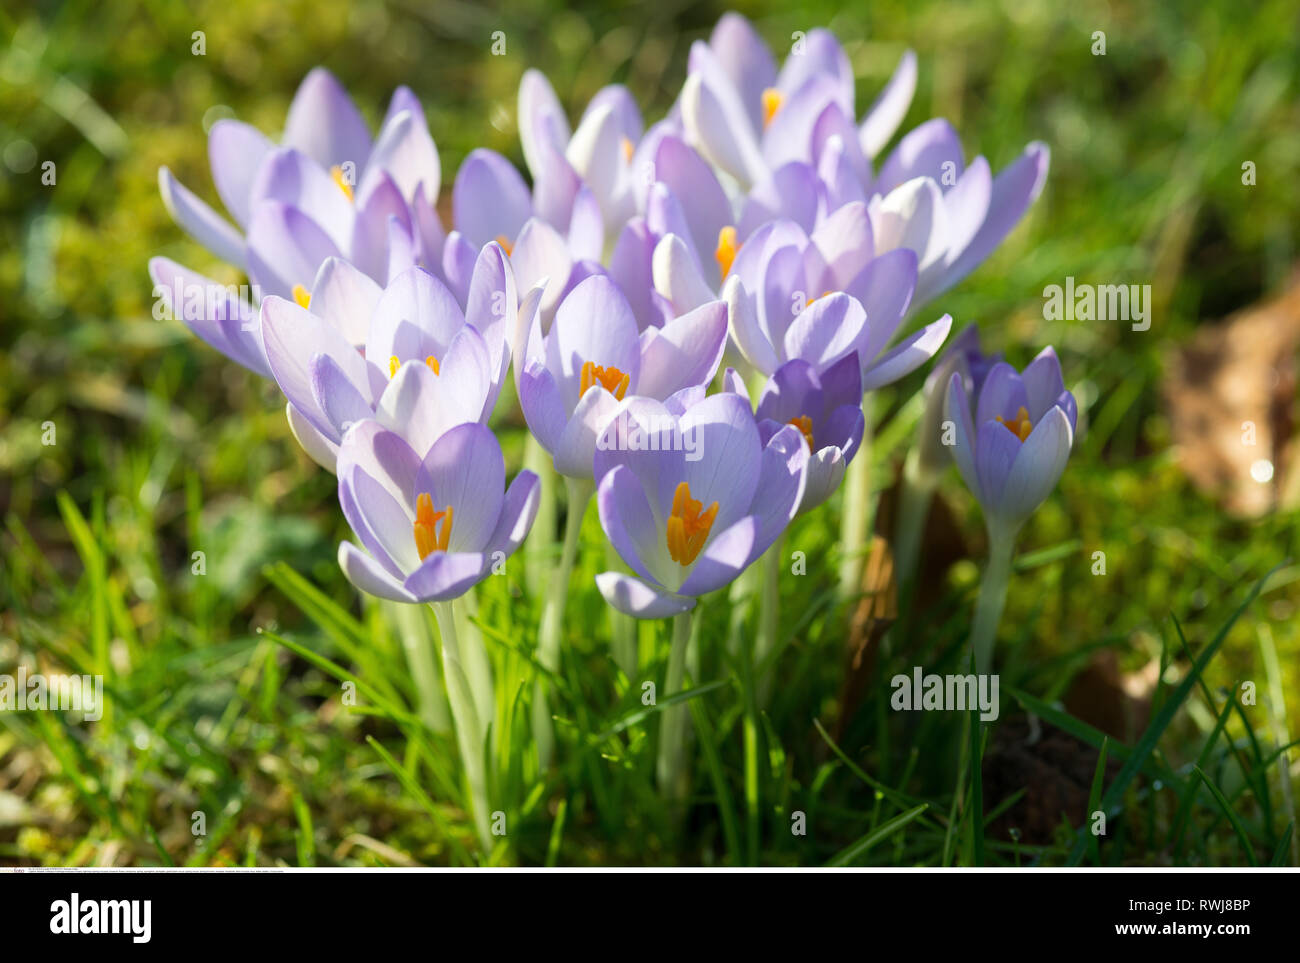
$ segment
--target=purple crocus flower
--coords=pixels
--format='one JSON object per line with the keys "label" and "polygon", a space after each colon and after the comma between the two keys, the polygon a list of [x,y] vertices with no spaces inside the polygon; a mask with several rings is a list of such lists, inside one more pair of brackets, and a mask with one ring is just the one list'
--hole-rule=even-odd
{"label": "purple crocus flower", "polygon": [[688,141],[744,189],[765,182],[788,162],[810,163],[814,125],[826,105],[835,103],[848,116],[853,117],[854,79],[849,61],[834,34],[820,28],[809,31],[778,72],[770,50],[745,18],[730,12],[719,20],[708,43],[696,42],[690,50],[688,76],[680,98],[682,118]]}
{"label": "purple crocus flower", "polygon": [[[774,219],[790,220],[811,232],[821,212],[820,183],[813,168],[793,163],[774,178],[733,201],[707,162],[678,136],[667,132],[659,135],[649,172],[655,179],[644,196],[644,215],[629,221],[617,239],[609,270],[628,294],[642,323],[655,323],[656,311],[663,307],[667,295],[678,312],[691,308],[707,297],[717,297],[738,250],[758,227]],[[670,252],[657,253],[669,234],[678,239]]]}
{"label": "purple crocus flower", "polygon": [[[848,465],[858,451],[866,427],[862,404],[861,370],[855,354],[851,354],[832,364],[820,374],[812,364],[800,359],[791,360],[781,365],[762,388],[756,412],[761,440],[766,443],[788,424],[799,429],[810,450],[806,487],[798,510],[803,514],[825,502],[841,483]],[[750,401],[743,381],[733,369],[728,369],[725,376],[726,389]]]}
{"label": "purple crocus flower", "polygon": [[631,308],[615,283],[605,276],[584,279],[560,303],[551,330],[543,335],[540,318],[534,318],[523,347],[515,356],[515,373],[520,403],[530,431],[552,456],[557,471],[570,478],[591,479],[597,435],[624,397],[644,396],[661,401],[682,390],[707,385],[718,369],[726,339],[726,306],[720,301],[708,302],[660,327],[640,332]]}
{"label": "purple crocus flower", "polygon": [[1070,453],[1077,419],[1077,406],[1073,395],[1065,389],[1059,361],[1052,347],[1047,347],[1020,373],[1004,361],[993,364],[974,399],[974,414],[962,372],[953,372],[947,386],[945,415],[953,424],[953,455],[964,480],[983,508],[989,532],[995,541],[1009,542],[1027,518],[1047,498],[1061,476]]}
{"label": "purple crocus flower", "polygon": [[[724,295],[728,303],[731,337],[744,358],[760,373],[771,376],[782,363],[799,357],[821,370],[855,351],[862,365],[862,390],[873,390],[901,378],[933,356],[945,340],[952,320],[946,315],[918,330],[892,348],[886,349],[902,322],[910,302],[916,260],[910,251],[895,251],[874,257],[872,236],[864,205],[850,205],[837,212],[808,237],[796,224],[780,220],[761,227],[738,252]],[[669,250],[664,259],[684,263]],[[675,266],[664,269],[666,278],[676,275]],[[671,282],[675,291],[689,285]]]}
{"label": "purple crocus flower", "polygon": [[925,402],[915,454],[915,471],[919,473],[918,480],[935,483],[939,475],[950,463],[950,448],[941,442],[947,386],[955,371],[961,374],[967,397],[978,397],[984,381],[992,367],[1003,359],[1001,353],[986,356],[981,349],[978,328],[973,322],[949,340],[926,379],[922,392]]}
{"label": "purple crocus flower", "polygon": [[[958,134],[945,119],[933,119],[908,132],[885,161],[878,175],[861,192],[870,198],[871,221],[878,251],[908,247],[918,256],[917,304],[922,303],[953,286],[986,259],[1017,223],[1044,187],[1051,153],[1044,143],[1031,142],[1017,159],[993,177],[988,162],[979,155],[967,167]],[[832,179],[827,194],[847,202],[862,196]],[[824,156],[820,168],[824,177],[831,177]]]}
{"label": "purple crocus flower", "polygon": [[506,490],[503,452],[491,431],[477,423],[461,424],[445,432],[421,458],[402,435],[385,429],[374,420],[365,420],[351,427],[340,446],[338,465],[339,499],[346,519],[369,554],[347,541],[339,545],[339,563],[347,578],[360,590],[381,598],[412,603],[447,601],[465,593],[519,547],[533,523],[540,500],[537,476],[523,470]]}
{"label": "purple crocus flower", "polygon": [[597,576],[598,587],[608,602],[620,611],[639,618],[666,618],[692,609],[698,597],[727,585],[767,550],[794,517],[805,489],[809,452],[798,428],[787,424],[764,443],[746,400],[728,392],[708,397],[684,409],[640,397],[624,404],[615,421],[634,423],[643,438],[693,438],[694,460],[679,446],[659,444],[651,451],[638,446],[603,444],[595,456],[600,521],[607,536],[634,575],[608,571]]}
{"label": "purple crocus flower", "polygon": [[576,129],[571,132],[567,117],[549,81],[540,71],[529,69],[521,80],[518,97],[518,127],[524,158],[534,181],[533,206],[537,215],[558,228],[569,228],[578,214],[574,203],[581,203],[584,188],[600,219],[599,226],[611,236],[616,236],[636,208],[636,171],[650,158],[655,138],[643,138],[642,113],[629,91],[623,85],[609,85],[598,91],[588,104]]}
{"label": "purple crocus flower", "polygon": [[[345,261],[327,262],[307,307],[275,296],[266,298],[261,309],[262,336],[270,368],[291,406],[291,425],[304,448],[327,464],[350,424],[370,418],[404,435],[418,450],[426,450],[445,429],[463,422],[485,422],[490,415],[509,364],[508,332],[514,332],[519,305],[509,261],[497,245],[491,244],[479,255],[465,313],[441,281],[415,266],[381,290]],[[355,324],[358,318],[368,322],[363,330]]]}
{"label": "purple crocus flower", "polygon": [[441,181],[440,159],[418,100],[405,86],[395,91],[378,137],[373,142],[364,120],[336,78],[320,67],[304,77],[289,110],[282,142],[278,146],[254,127],[228,118],[215,123],[209,135],[209,155],[216,189],[238,229],[177,181],[165,166],[159,170],[162,197],[176,221],[199,242],[223,259],[246,270],[254,284],[267,293],[290,297],[296,287],[309,285],[326,256],[345,255],[379,282],[387,279],[390,219],[397,219],[409,248],[435,264],[441,255],[442,231],[434,212]]}

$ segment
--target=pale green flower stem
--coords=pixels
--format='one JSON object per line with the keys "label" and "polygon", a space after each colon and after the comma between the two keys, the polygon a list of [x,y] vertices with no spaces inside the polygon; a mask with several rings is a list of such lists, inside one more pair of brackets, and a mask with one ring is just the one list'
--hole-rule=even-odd
{"label": "pale green flower stem", "polygon": [[757,700],[760,705],[766,703],[770,690],[771,672],[763,670],[772,668],[766,663],[778,645],[780,576],[784,555],[785,534],[781,534],[768,549],[756,566],[759,570],[759,614],[753,654],[753,664],[757,679]]}
{"label": "pale green flower stem", "polygon": [[1004,606],[1011,573],[1016,533],[1012,531],[994,531],[990,529],[989,557],[982,581],[975,611],[970,640],[971,649],[974,655],[977,674],[986,674],[991,670],[994,644]]}
{"label": "pale green flower stem", "polygon": [[545,450],[532,434],[528,433],[525,440],[524,467],[538,476],[540,491],[538,512],[532,529],[537,535],[526,544],[523,561],[525,565],[524,582],[533,598],[539,596],[549,587],[549,553],[556,530],[557,508],[557,474],[554,469],[552,456]]}
{"label": "pale green flower stem", "polygon": [[893,549],[896,579],[900,592],[905,591],[914,577],[919,560],[920,547],[935,489],[934,481],[922,474],[914,448],[908,456],[903,472],[895,537]]}
{"label": "pale green flower stem", "polygon": [[490,809],[487,794],[485,751],[486,723],[479,717],[464,666],[457,629],[457,618],[454,601],[431,603],[437,620],[442,643],[443,666],[452,718],[455,725],[457,741],[468,784],[472,815],[484,853],[491,851]]}
{"label": "pale green flower stem", "polygon": [[852,602],[861,592],[861,577],[865,548],[872,523],[871,463],[873,426],[871,403],[863,406],[865,420],[862,440],[857,455],[848,466],[844,481],[844,496],[840,539],[841,557],[839,571],[838,598],[841,604]]}
{"label": "pale green flower stem", "polygon": [[476,592],[471,587],[461,598],[456,610],[458,636],[461,642],[462,656],[478,716],[486,729],[494,719],[496,708],[495,692],[492,667],[482,634],[474,620],[478,612]]}
{"label": "pale green flower stem", "polygon": [[[686,790],[685,753],[686,725],[689,709],[687,705],[680,703],[664,708],[662,714],[656,771],[658,784],[662,793],[675,800],[683,798]],[[689,611],[673,616],[671,643],[667,672],[661,697],[667,698],[680,692],[684,681],[693,614]]]}
{"label": "pale green flower stem", "polygon": [[437,661],[437,649],[428,613],[420,606],[403,602],[383,601],[381,605],[389,624],[400,639],[416,689],[419,719],[434,733],[451,732],[451,722],[446,695],[442,686]]}
{"label": "pale green flower stem", "polygon": [[[576,479],[565,477],[568,499],[564,539],[559,566],[552,573],[551,585],[544,602],[539,634],[538,662],[552,674],[558,670],[565,609],[584,516],[594,491],[594,482],[589,479]],[[538,749],[539,766],[542,771],[549,769],[554,755],[554,732],[544,685],[539,680],[533,703],[534,736]]]}

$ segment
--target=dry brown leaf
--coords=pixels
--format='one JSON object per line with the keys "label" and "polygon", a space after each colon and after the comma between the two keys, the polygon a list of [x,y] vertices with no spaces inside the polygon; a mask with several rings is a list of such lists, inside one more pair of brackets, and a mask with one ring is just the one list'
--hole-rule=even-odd
{"label": "dry brown leaf", "polygon": [[1176,348],[1169,357],[1163,391],[1179,463],[1197,487],[1215,497],[1231,513],[1248,518],[1300,503],[1300,453],[1294,435],[1297,416],[1297,354],[1300,350],[1300,277],[1281,297],[1234,313],[1221,324],[1202,328],[1189,344]]}

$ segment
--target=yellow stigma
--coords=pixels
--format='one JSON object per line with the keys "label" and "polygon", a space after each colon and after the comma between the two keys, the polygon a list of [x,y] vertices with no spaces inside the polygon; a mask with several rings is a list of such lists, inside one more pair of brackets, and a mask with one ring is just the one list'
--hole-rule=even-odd
{"label": "yellow stigma", "polygon": [[631,162],[634,152],[634,146],[631,140],[624,136],[621,140],[621,149],[625,162]]}
{"label": "yellow stigma", "polygon": [[292,290],[292,295],[295,302],[301,307],[305,309],[309,308],[311,298],[310,294],[304,286],[300,284],[295,284]]}
{"label": "yellow stigma", "polygon": [[494,239],[501,247],[509,258],[512,254],[512,243],[503,235],[499,235]]}
{"label": "yellow stigma", "polygon": [[717,245],[714,256],[719,266],[722,279],[726,278],[731,268],[739,248],[735,226],[725,226],[719,232]]}
{"label": "yellow stigma", "polygon": [[615,366],[601,367],[589,361],[582,366],[580,380],[580,397],[586,393],[589,388],[599,384],[614,395],[617,400],[623,400],[630,383],[630,374],[625,374]]}
{"label": "yellow stigma", "polygon": [[684,566],[690,565],[698,556],[710,532],[719,509],[719,504],[716,500],[703,512],[701,502],[691,498],[689,484],[683,480],[676,489],[671,514],[667,521],[666,541],[670,556],[675,561]]}
{"label": "yellow stigma", "polygon": [[1013,419],[1008,420],[999,415],[994,419],[1005,427],[1023,443],[1031,432],[1033,426],[1027,410],[1024,406],[1020,406],[1016,415]]}
{"label": "yellow stigma", "polygon": [[[413,526],[413,532],[418,554],[422,562],[433,551],[446,551],[452,527],[454,513],[450,504],[442,512],[435,512],[430,493],[421,493],[417,499],[416,517]],[[438,525],[441,521],[440,531]]]}
{"label": "yellow stigma", "polygon": [[345,178],[342,166],[336,165],[330,169],[330,175],[334,182],[344,194],[350,202],[354,200],[354,193],[352,187]]}
{"label": "yellow stigma", "polygon": [[800,415],[790,420],[788,424],[795,426],[803,435],[811,452],[815,452],[812,421],[810,417],[805,415]]}
{"label": "yellow stigma", "polygon": [[[401,364],[400,360],[395,354],[389,358],[389,369],[390,379],[394,377],[400,368]],[[431,355],[426,357],[425,362],[435,375],[440,375],[440,366],[439,361]]]}
{"label": "yellow stigma", "polygon": [[784,94],[775,88],[766,88],[762,94],[763,121],[765,129],[769,126],[773,118],[784,103]]}

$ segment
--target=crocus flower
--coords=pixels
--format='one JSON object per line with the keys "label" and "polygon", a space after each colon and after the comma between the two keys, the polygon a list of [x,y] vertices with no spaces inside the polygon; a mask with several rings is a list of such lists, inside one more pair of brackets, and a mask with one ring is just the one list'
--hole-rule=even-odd
{"label": "crocus flower", "polygon": [[[496,244],[490,244],[479,257],[465,314],[440,280],[414,266],[382,290],[345,261],[328,261],[307,306],[278,297],[266,297],[261,310],[262,335],[269,365],[291,407],[291,426],[308,453],[333,452],[350,424],[373,417],[423,451],[447,428],[463,422],[487,421],[509,365],[508,333],[517,325],[518,300],[508,259]],[[359,318],[368,322],[363,329],[355,324]]]}
{"label": "crocus flower", "polygon": [[350,581],[360,590],[385,599],[415,603],[446,601],[461,596],[520,546],[532,525],[539,502],[539,479],[529,471],[520,472],[506,490],[503,452],[491,431],[478,423],[459,424],[442,434],[422,458],[400,434],[386,430],[372,419],[354,424],[340,446],[338,466],[340,501],[344,514],[366,551],[347,541],[339,545],[339,564]]}
{"label": "crocus flower", "polygon": [[967,397],[978,397],[985,379],[994,365],[1002,360],[1001,353],[987,355],[981,350],[978,327],[972,323],[950,339],[927,377],[922,391],[925,401],[915,452],[915,471],[919,473],[916,479],[932,486],[950,463],[950,447],[942,444],[942,428],[948,383],[955,372],[961,374]]}
{"label": "crocus flower", "polygon": [[519,398],[529,429],[553,458],[556,470],[569,478],[591,479],[597,435],[622,400],[639,395],[662,401],[677,392],[708,384],[718,369],[726,339],[726,306],[720,301],[709,302],[659,327],[640,332],[629,304],[612,280],[596,275],[580,282],[560,304],[550,331],[543,335],[540,319],[535,318],[521,350],[515,355],[515,374]]}
{"label": "crocus flower", "polygon": [[654,450],[602,444],[595,457],[600,521],[604,531],[633,575],[610,571],[597,576],[598,587],[608,602],[620,611],[639,618],[663,618],[692,610],[698,597],[727,585],[767,550],[794,517],[805,489],[809,452],[800,430],[791,424],[780,429],[764,444],[747,400],[725,391],[682,409],[639,397],[626,403],[615,420],[631,419],[645,437],[694,438],[699,457],[692,461],[680,447],[658,444]]}
{"label": "crocus flower", "polygon": [[1062,474],[1071,449],[1078,409],[1073,395],[1065,389],[1059,362],[1051,346],[1045,349],[1020,373],[1003,361],[993,365],[975,397],[972,419],[972,400],[961,372],[954,372],[948,382],[945,413],[954,426],[953,455],[963,479],[982,506],[991,537],[996,541],[1009,541],[1038,506],[1047,498]]}
{"label": "crocus flower", "polygon": [[[946,315],[910,335],[892,348],[886,349],[901,324],[910,301],[916,261],[910,251],[896,251],[873,257],[871,232],[862,204],[844,207],[809,236],[792,222],[776,221],[764,226],[739,250],[724,292],[728,305],[731,336],[743,357],[759,372],[770,377],[780,365],[796,357],[811,363],[820,371],[849,354],[856,353],[862,366],[862,390],[873,390],[903,377],[934,355],[945,340],[952,320]],[[674,276],[677,268],[668,266],[664,275]],[[682,262],[670,252],[664,259]]]}
{"label": "crocus flower", "polygon": [[719,20],[708,43],[696,42],[690,52],[687,79],[680,98],[682,118],[687,138],[703,155],[745,189],[767,179],[787,162],[810,162],[813,126],[827,103],[837,103],[848,116],[853,116],[854,77],[848,60],[834,34],[820,28],[809,31],[798,50],[793,50],[778,73],[770,51],[745,18],[730,12]]}
{"label": "crocus flower", "polygon": [[[609,270],[626,292],[640,319],[654,320],[654,311],[662,306],[665,296],[676,300],[668,307],[686,311],[708,296],[717,297],[739,249],[756,229],[774,219],[792,220],[807,231],[813,230],[822,209],[820,183],[813,168],[793,163],[743,196],[730,197],[707,162],[678,136],[668,132],[660,134],[649,171],[655,179],[643,197],[643,215],[629,221],[617,239]],[[688,276],[680,278],[681,290],[673,288],[673,275],[664,275],[668,269],[683,270],[664,254],[656,255],[666,236],[678,237],[671,256],[689,262]]]}
{"label": "crocus flower", "polygon": [[[840,485],[848,465],[858,451],[866,427],[862,404],[861,370],[856,355],[851,354],[830,365],[822,374],[810,363],[797,359],[782,364],[762,388],[756,413],[761,440],[766,443],[787,425],[797,426],[810,450],[806,486],[799,508],[800,513],[807,512],[823,503]],[[725,375],[726,389],[749,401],[744,382],[732,368]]]}
{"label": "crocus flower", "polygon": [[413,244],[434,263],[441,255],[442,231],[433,209],[440,189],[440,160],[418,100],[405,86],[395,91],[377,140],[372,141],[368,128],[345,91],[328,71],[318,67],[304,78],[289,109],[282,141],[278,146],[253,126],[231,119],[218,120],[209,133],[210,163],[218,194],[238,229],[177,181],[165,166],[159,170],[162,197],[176,221],[194,238],[224,260],[247,270],[252,281],[266,292],[289,297],[296,286],[309,284],[326,256],[345,254],[379,282],[387,279],[390,218],[397,219]]}
{"label": "crocus flower", "polygon": [[[921,304],[956,284],[990,255],[1022,217],[1045,183],[1050,157],[1046,144],[1031,142],[1017,159],[993,177],[987,160],[979,155],[967,166],[958,134],[946,120],[933,118],[908,133],[885,160],[877,176],[852,186],[859,175],[824,153],[817,161],[831,203],[847,203],[868,198],[877,252],[903,247],[915,252],[918,259],[917,304]],[[834,152],[842,140],[829,138],[824,150]]]}
{"label": "crocus flower", "polygon": [[601,219],[597,226],[615,237],[635,210],[636,170],[649,158],[645,152],[654,148],[653,138],[643,144],[643,123],[640,109],[626,87],[611,84],[598,91],[588,104],[576,129],[571,132],[567,117],[548,79],[539,71],[530,69],[522,76],[518,97],[518,128],[525,160],[534,181],[533,206],[537,215],[558,228],[569,228],[577,214],[573,207],[585,187]]}

